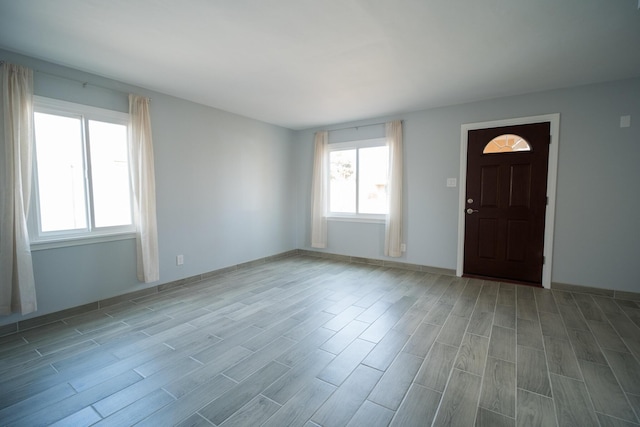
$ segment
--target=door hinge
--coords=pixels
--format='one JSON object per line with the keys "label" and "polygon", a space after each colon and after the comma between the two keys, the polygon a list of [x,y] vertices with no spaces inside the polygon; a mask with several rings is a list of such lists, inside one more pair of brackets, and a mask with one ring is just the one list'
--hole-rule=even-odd
{"label": "door hinge", "polygon": [[549,135],[549,146],[552,142],[552,135]]}
{"label": "door hinge", "polygon": [[549,198],[550,197],[546,196],[546,203],[545,201],[546,205],[549,205]]}
{"label": "door hinge", "polygon": [[542,264],[544,265],[546,262],[546,258],[544,255],[542,258]]}

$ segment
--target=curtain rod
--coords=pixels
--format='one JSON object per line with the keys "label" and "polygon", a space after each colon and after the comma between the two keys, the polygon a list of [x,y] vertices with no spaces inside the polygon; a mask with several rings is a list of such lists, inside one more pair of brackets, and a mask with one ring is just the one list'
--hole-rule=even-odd
{"label": "curtain rod", "polygon": [[[382,122],[380,123],[375,123],[363,125],[346,127],[342,128],[334,129],[330,129],[326,131],[331,132],[332,132],[350,129],[354,129],[358,130],[359,128],[375,126],[384,125],[388,122]],[[399,122],[404,123],[404,119]]]}
{"label": "curtain rod", "polygon": [[[62,79],[81,84],[84,89],[88,86],[91,86],[105,90],[120,93],[128,96],[131,92],[121,90],[112,88],[97,84],[81,80],[44,71],[36,69],[32,70],[37,73],[46,75],[61,79]],[[0,66],[7,62],[3,60],[0,60]],[[148,99],[151,100],[150,96]]]}
{"label": "curtain rod", "polygon": [[89,86],[95,87],[101,89],[119,93],[126,95],[128,95],[130,92],[125,91],[108,87],[93,83],[91,83],[73,78],[60,75],[36,69],[34,69],[34,72],[69,81],[81,84],[83,88],[87,88]]}

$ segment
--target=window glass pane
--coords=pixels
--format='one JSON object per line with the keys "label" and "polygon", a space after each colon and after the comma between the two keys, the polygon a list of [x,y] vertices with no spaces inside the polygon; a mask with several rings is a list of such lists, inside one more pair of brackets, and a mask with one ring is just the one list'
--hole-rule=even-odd
{"label": "window glass pane", "polygon": [[92,188],[95,228],[126,225],[132,224],[128,161],[127,129],[125,125],[89,120],[89,139],[91,166]]}
{"label": "window glass pane", "polygon": [[494,138],[487,144],[483,150],[483,154],[500,153],[507,153],[523,151],[531,151],[531,147],[527,141],[519,135],[511,134],[504,134]]}
{"label": "window glass pane", "polygon": [[330,185],[329,189],[330,199],[329,209],[331,212],[350,213],[356,213],[356,149],[348,150],[334,151],[330,152]]}
{"label": "window glass pane", "polygon": [[80,229],[87,228],[85,205],[82,134],[82,123],[80,118],[66,117],[41,113],[34,113],[36,148],[36,157],[38,176],[38,199],[40,210],[41,228],[43,232]]}
{"label": "window glass pane", "polygon": [[387,204],[388,159],[388,147],[384,146],[361,148],[359,151],[359,183],[358,200],[359,213],[368,214],[386,214],[388,209]]}

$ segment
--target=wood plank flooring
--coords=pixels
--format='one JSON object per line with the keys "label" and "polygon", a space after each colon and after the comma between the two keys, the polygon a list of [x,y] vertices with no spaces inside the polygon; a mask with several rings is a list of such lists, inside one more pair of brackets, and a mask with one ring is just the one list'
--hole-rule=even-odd
{"label": "wood plank flooring", "polygon": [[74,425],[217,426],[578,426],[640,426],[640,302],[587,294],[529,287],[301,256],[296,256],[230,272],[207,280],[146,296],[0,338],[0,426]]}

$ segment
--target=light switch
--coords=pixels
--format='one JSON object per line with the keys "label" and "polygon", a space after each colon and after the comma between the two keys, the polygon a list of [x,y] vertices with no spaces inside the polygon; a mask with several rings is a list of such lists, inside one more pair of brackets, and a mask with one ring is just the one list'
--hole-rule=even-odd
{"label": "light switch", "polygon": [[457,179],[455,178],[447,178],[446,185],[448,187],[456,187],[457,185]]}
{"label": "light switch", "polygon": [[631,116],[629,115],[625,115],[627,116],[621,116],[620,119],[620,127],[623,128],[630,127],[631,120]]}

